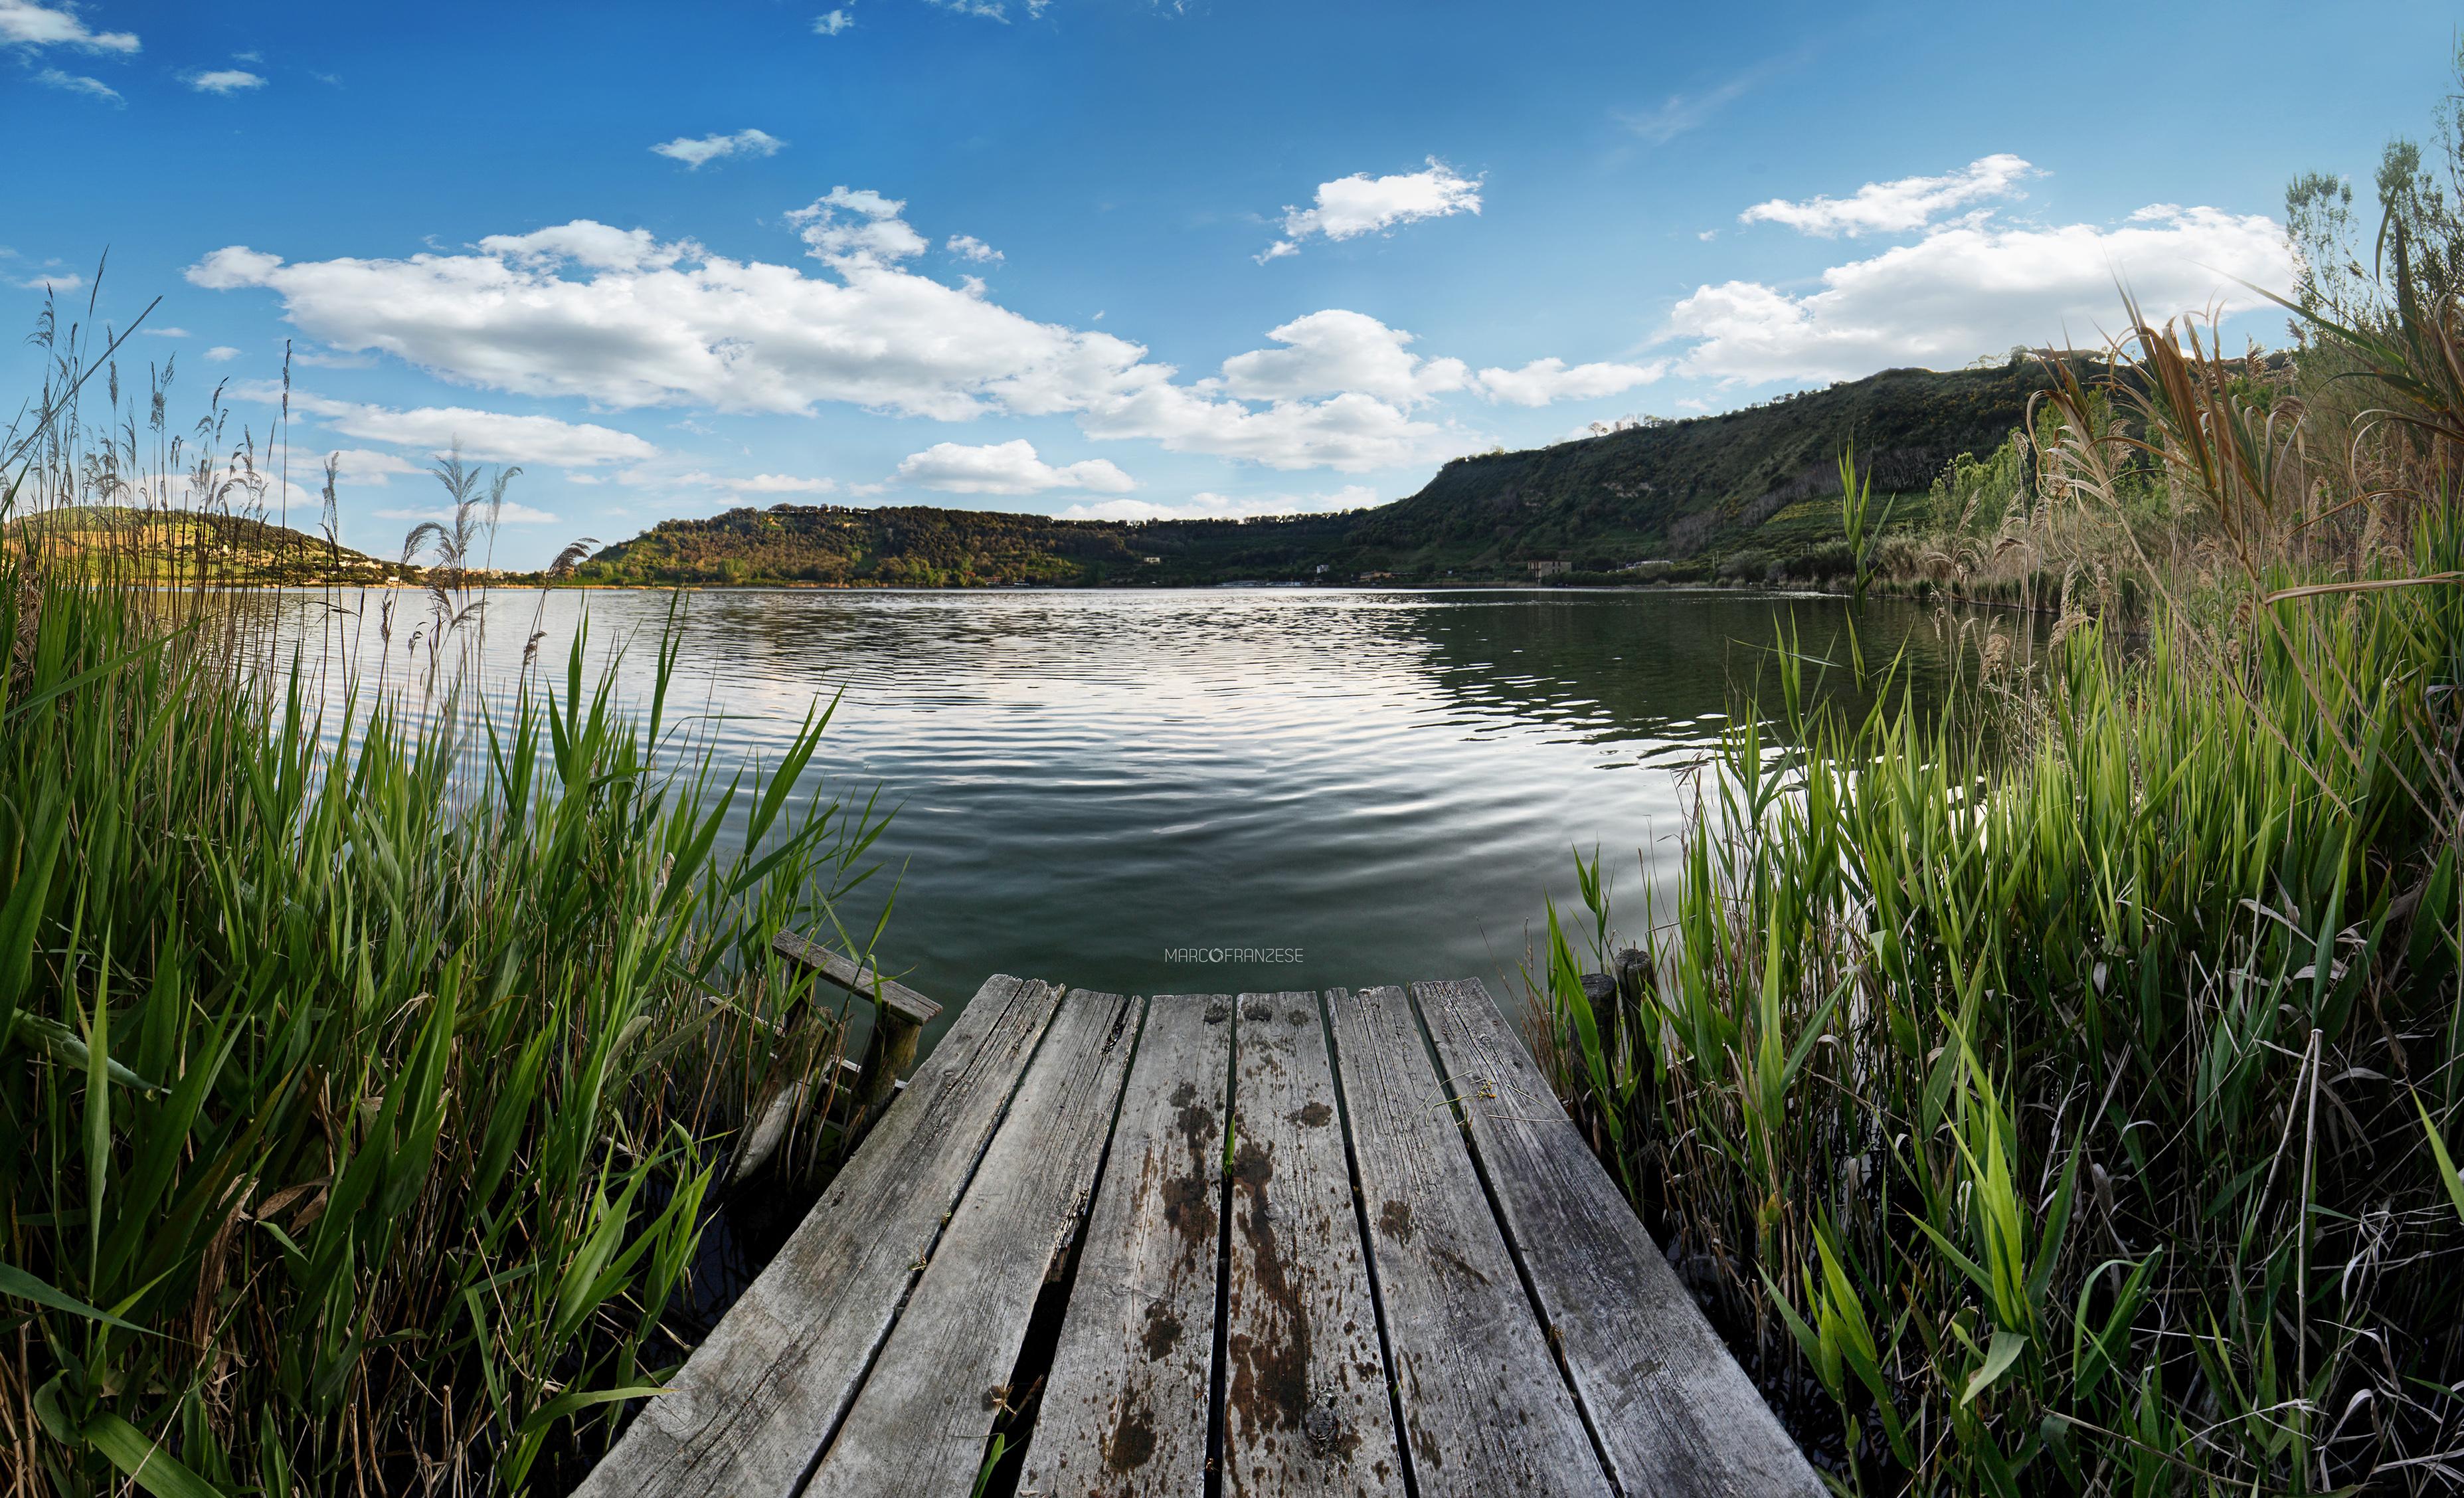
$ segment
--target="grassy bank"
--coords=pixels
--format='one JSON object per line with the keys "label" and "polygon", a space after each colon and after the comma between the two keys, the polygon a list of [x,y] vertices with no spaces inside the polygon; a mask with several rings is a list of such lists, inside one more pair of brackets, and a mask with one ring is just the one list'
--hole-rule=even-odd
{"label": "grassy bank", "polygon": [[[1961,480],[2020,502],[1954,529],[1972,543],[1944,562],[1970,580],[2054,573],[2055,651],[2039,672],[1975,655],[1954,709],[1929,725],[1890,705],[1852,721],[1809,707],[1813,673],[1858,667],[1789,655],[1703,782],[1679,880],[1648,913],[1621,912],[1654,964],[1616,1017],[1585,999],[1577,970],[1624,944],[1599,870],[1584,870],[1590,930],[1559,934],[1535,987],[1561,1088],[1769,1394],[1844,1491],[1877,1493],[2450,1491],[2464,1468],[2464,1188],[2449,1159],[2464,1138],[2464,780],[2455,758],[2464,728],[2464,307],[2398,232],[2375,306],[2311,305],[2302,358],[2268,372],[2198,342],[2196,328],[2139,328],[2114,382],[2066,381],[2043,409],[2026,469]],[[2125,576],[2144,584],[2144,634],[2126,648],[2108,627]]]}
{"label": "grassy bank", "polygon": [[[825,714],[760,781],[713,781],[666,698],[672,637],[646,709],[620,711],[608,676],[585,673],[583,639],[485,694],[460,667],[485,613],[452,592],[317,600],[331,631],[365,629],[385,658],[417,648],[411,682],[324,683],[318,660],[276,656],[207,570],[169,589],[143,556],[122,575],[90,536],[53,558],[37,524],[0,556],[0,1492],[299,1494],[553,1490],[606,1443],[615,1412],[682,1358],[688,1279],[751,1120],[795,1081],[835,1073],[841,1017],[766,954],[775,928],[827,929],[829,901],[857,878],[872,825],[806,784]],[[123,499],[111,430],[145,431],[143,406],[79,426],[80,359],[64,349],[37,428],[8,440],[8,508]],[[812,1155],[827,1088],[809,1098],[790,1155]],[[231,452],[190,448],[180,463],[223,473]]]}

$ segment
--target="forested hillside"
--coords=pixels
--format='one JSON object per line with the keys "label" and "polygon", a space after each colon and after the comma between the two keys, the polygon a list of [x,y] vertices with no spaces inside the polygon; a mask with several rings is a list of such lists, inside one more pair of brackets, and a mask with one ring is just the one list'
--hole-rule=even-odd
{"label": "forested hillside", "polygon": [[1385,505],[1343,513],[1231,520],[1094,521],[975,510],[792,505],[734,510],[707,519],[671,520],[603,551],[577,570],[578,581],[605,584],[922,585],[1185,584],[1233,581],[1486,580],[1530,578],[1536,562],[1593,576],[1649,560],[1669,562],[1662,575],[1710,576],[1736,559],[1819,570],[1838,533],[1835,507],[1805,503],[1837,494],[1837,458],[1852,442],[1881,494],[1923,492],[1955,456],[1989,453],[2027,419],[2028,402],[2051,381],[2040,363],[2017,357],[1997,367],[1949,372],[1900,369],[1720,415],[1647,422],[1547,448],[1454,459],[1416,495]]}

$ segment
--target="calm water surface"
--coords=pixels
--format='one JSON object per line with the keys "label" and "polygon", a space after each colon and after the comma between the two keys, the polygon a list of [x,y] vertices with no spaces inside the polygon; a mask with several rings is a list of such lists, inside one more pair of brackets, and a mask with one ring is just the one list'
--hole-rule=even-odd
{"label": "calm water surface", "polygon": [[[1674,859],[1684,802],[1682,773],[1718,740],[1741,684],[1769,673],[1775,630],[1793,620],[1807,653],[1845,661],[1850,607],[1840,599],[1719,593],[1566,591],[1439,592],[1222,589],[1205,591],[952,593],[720,591],[692,595],[676,702],[718,713],[709,728],[723,762],[774,759],[815,697],[845,692],[820,755],[825,791],[861,797],[877,784],[898,813],[875,848],[898,890],[882,948],[887,968],[950,1007],[995,971],[1140,994],[1332,987],[1477,976],[1512,1010],[1517,974],[1550,895],[1579,912],[1571,849],[1599,848],[1637,914],[1642,878]],[[587,609],[594,655],[617,638],[655,636],[670,601],[653,592],[499,595],[490,613],[492,670],[512,672],[536,606],[554,661]],[[1907,605],[1867,604],[1855,622],[1868,660],[1904,650],[1920,685],[1940,681],[1947,648],[1931,615]],[[648,639],[623,666],[626,688],[647,697]],[[1215,949],[1281,949],[1289,960],[1239,960]]]}

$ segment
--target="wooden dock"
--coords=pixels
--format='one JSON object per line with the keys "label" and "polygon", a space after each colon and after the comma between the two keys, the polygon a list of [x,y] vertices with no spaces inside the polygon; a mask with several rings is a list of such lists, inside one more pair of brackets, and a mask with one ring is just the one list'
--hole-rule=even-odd
{"label": "wooden dock", "polygon": [[970,1496],[999,1427],[1008,1449],[1026,1443],[1016,1491],[1040,1498],[1162,1494],[1816,1496],[1823,1487],[1682,1288],[1477,980],[1349,991],[1129,998],[998,976],[984,983],[781,1253],[583,1486],[597,1498]]}

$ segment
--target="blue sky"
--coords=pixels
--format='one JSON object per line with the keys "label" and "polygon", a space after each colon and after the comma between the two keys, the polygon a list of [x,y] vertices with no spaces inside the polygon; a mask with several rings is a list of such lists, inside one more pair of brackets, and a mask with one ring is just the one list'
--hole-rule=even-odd
{"label": "blue sky", "polygon": [[[524,468],[499,558],[536,562],[577,534],[615,540],[663,518],[771,502],[933,503],[1101,516],[1232,515],[1371,503],[1412,493],[1450,454],[1555,441],[1599,420],[1723,408],[1895,364],[1955,365],[2017,342],[2097,341],[2122,274],[2157,313],[2252,300],[2229,277],[2282,284],[2281,189],[2299,169],[2366,174],[2388,135],[2421,132],[2446,87],[2458,12],[2441,5],[2281,5],[1680,7],[1015,0],[374,7],[0,0],[0,116],[12,154],[0,305],[30,326],[48,281],[82,310],[95,262],[111,252],[98,317],[121,321],[162,295],[135,358],[178,358],[178,407],[192,414],[222,379],[240,419],[263,425],[285,338],[296,347],[294,455],[343,452],[344,540],[384,552],[434,498],[421,468],[444,442]],[[31,391],[35,355],[11,341],[0,358]],[[2254,311],[2228,327],[2271,340],[2282,319]]]}

